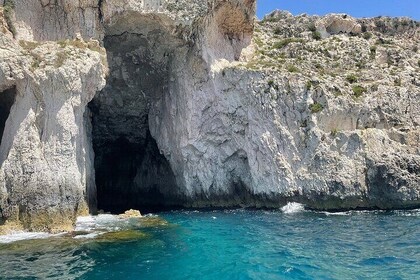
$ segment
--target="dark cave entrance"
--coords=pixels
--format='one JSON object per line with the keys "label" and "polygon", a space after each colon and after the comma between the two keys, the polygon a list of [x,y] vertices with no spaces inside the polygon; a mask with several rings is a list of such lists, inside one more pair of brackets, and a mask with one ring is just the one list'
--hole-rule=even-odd
{"label": "dark cave entrance", "polygon": [[[176,187],[175,178],[168,161],[160,152],[155,139],[151,136],[148,122],[150,106],[154,99],[168,92],[168,67],[172,55],[169,49],[166,34],[162,34],[164,29],[157,25],[155,29],[148,27],[147,33],[132,33],[126,32],[116,35],[109,35],[104,38],[104,45],[107,51],[110,72],[108,77],[106,86],[89,104],[92,121],[92,139],[95,156],[95,170],[97,210],[114,213],[120,213],[130,209],[137,209],[143,212],[157,211],[165,209],[167,202],[165,195]],[[91,209],[96,209],[92,204]]]}
{"label": "dark cave entrance", "polygon": [[11,108],[14,103],[16,94],[16,87],[14,87],[1,92],[0,93],[0,145],[2,140],[5,128],[6,122],[9,116]]}

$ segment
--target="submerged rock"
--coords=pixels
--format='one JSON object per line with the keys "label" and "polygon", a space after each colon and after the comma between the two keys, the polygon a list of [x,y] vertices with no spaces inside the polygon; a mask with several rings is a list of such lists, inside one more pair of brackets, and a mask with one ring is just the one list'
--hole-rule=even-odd
{"label": "submerged rock", "polygon": [[99,235],[94,239],[97,241],[107,242],[124,241],[130,241],[147,238],[149,236],[145,233],[143,233],[137,230],[125,230],[123,231],[109,232]]}
{"label": "submerged rock", "polygon": [[156,216],[147,216],[149,217],[145,217],[140,220],[139,221],[138,226],[141,228],[155,227],[166,226],[171,225],[166,220],[160,217]]}

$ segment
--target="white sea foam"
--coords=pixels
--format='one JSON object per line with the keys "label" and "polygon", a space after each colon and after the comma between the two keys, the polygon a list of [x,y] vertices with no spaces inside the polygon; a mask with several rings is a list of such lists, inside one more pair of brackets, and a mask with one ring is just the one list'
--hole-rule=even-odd
{"label": "white sea foam", "polygon": [[[102,214],[95,216],[86,216],[78,217],[76,222],[75,231],[80,233],[72,238],[79,239],[85,239],[94,238],[104,233],[109,232],[122,230],[130,227],[130,219],[124,218],[119,217],[121,216],[106,214]],[[37,239],[44,239],[66,235],[67,233],[65,232],[57,234],[52,234],[44,232],[34,232],[16,231],[5,235],[0,235],[0,244],[3,243],[3,244],[26,240]]]}
{"label": "white sea foam", "polygon": [[420,209],[416,209],[412,210],[397,210],[393,211],[393,214],[398,216],[409,217],[420,217]]}
{"label": "white sea foam", "polygon": [[45,239],[53,237],[57,237],[66,233],[52,234],[51,234],[43,232],[31,232],[17,231],[9,234],[4,235],[0,235],[0,243],[5,244],[14,242],[19,241],[34,239]]}
{"label": "white sea foam", "polygon": [[104,233],[97,232],[93,232],[95,233],[91,233],[80,235],[78,235],[72,238],[76,239],[90,239],[95,238],[100,235]]}
{"label": "white sea foam", "polygon": [[348,216],[352,214],[352,212],[351,211],[341,212],[329,212],[325,211],[323,212],[319,212],[325,214],[327,216]]}
{"label": "white sea foam", "polygon": [[281,208],[281,211],[286,214],[298,213],[301,212],[305,211],[305,206],[302,204],[294,202],[289,202],[289,203]]}
{"label": "white sea foam", "polygon": [[120,218],[119,216],[108,214],[102,214],[95,216],[88,216],[78,217],[76,223],[75,231],[81,231],[90,232],[100,230],[117,230],[120,228],[119,224],[124,223],[127,219]]}

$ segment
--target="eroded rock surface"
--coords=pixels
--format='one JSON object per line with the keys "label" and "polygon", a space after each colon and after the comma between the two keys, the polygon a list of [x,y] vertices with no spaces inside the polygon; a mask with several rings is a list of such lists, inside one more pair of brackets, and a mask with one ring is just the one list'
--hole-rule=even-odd
{"label": "eroded rock surface", "polygon": [[255,0],[166,1],[114,0],[92,1],[50,1],[24,0],[0,19],[0,97],[4,130],[0,150],[0,218],[31,229],[52,230],[65,229],[71,226],[78,212],[96,211],[97,206],[106,211],[121,212],[131,208],[140,210],[167,207],[280,207],[289,201],[303,202],[311,208],[332,210],[354,208],[410,208],[420,206],[420,156],[419,23],[408,19],[355,19],[345,15],[329,15],[325,17],[297,16],[284,12],[275,12],[260,22],[254,22]]}
{"label": "eroded rock surface", "polygon": [[71,228],[77,215],[88,212],[87,198],[89,192],[94,192],[95,185],[94,180],[93,157],[90,136],[90,126],[86,119],[86,107],[97,91],[104,86],[106,69],[100,61],[104,54],[97,42],[70,41],[41,43],[24,41],[17,42],[5,34],[0,34],[2,42],[2,49],[0,53],[0,80],[1,88],[6,90],[0,93],[2,102],[4,96],[14,94],[5,124],[0,150],[0,214],[10,222],[19,221],[28,229],[53,231]]}

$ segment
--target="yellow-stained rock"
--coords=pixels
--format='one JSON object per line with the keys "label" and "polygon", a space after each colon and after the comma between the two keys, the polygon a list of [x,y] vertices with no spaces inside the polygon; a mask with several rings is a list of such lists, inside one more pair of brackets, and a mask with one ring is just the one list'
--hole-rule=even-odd
{"label": "yellow-stained rock", "polygon": [[131,209],[126,211],[125,212],[124,214],[120,214],[119,217],[124,218],[138,218],[142,217],[142,216],[139,210],[135,210]]}
{"label": "yellow-stained rock", "polygon": [[0,226],[0,235],[10,234],[10,233],[18,231],[22,231],[23,230],[23,226],[20,223],[16,222],[12,222],[6,221],[6,223],[5,224]]}
{"label": "yellow-stained rock", "polygon": [[170,224],[165,220],[159,217],[144,217],[144,218],[140,220],[140,226],[143,227],[149,227],[166,226]]}

